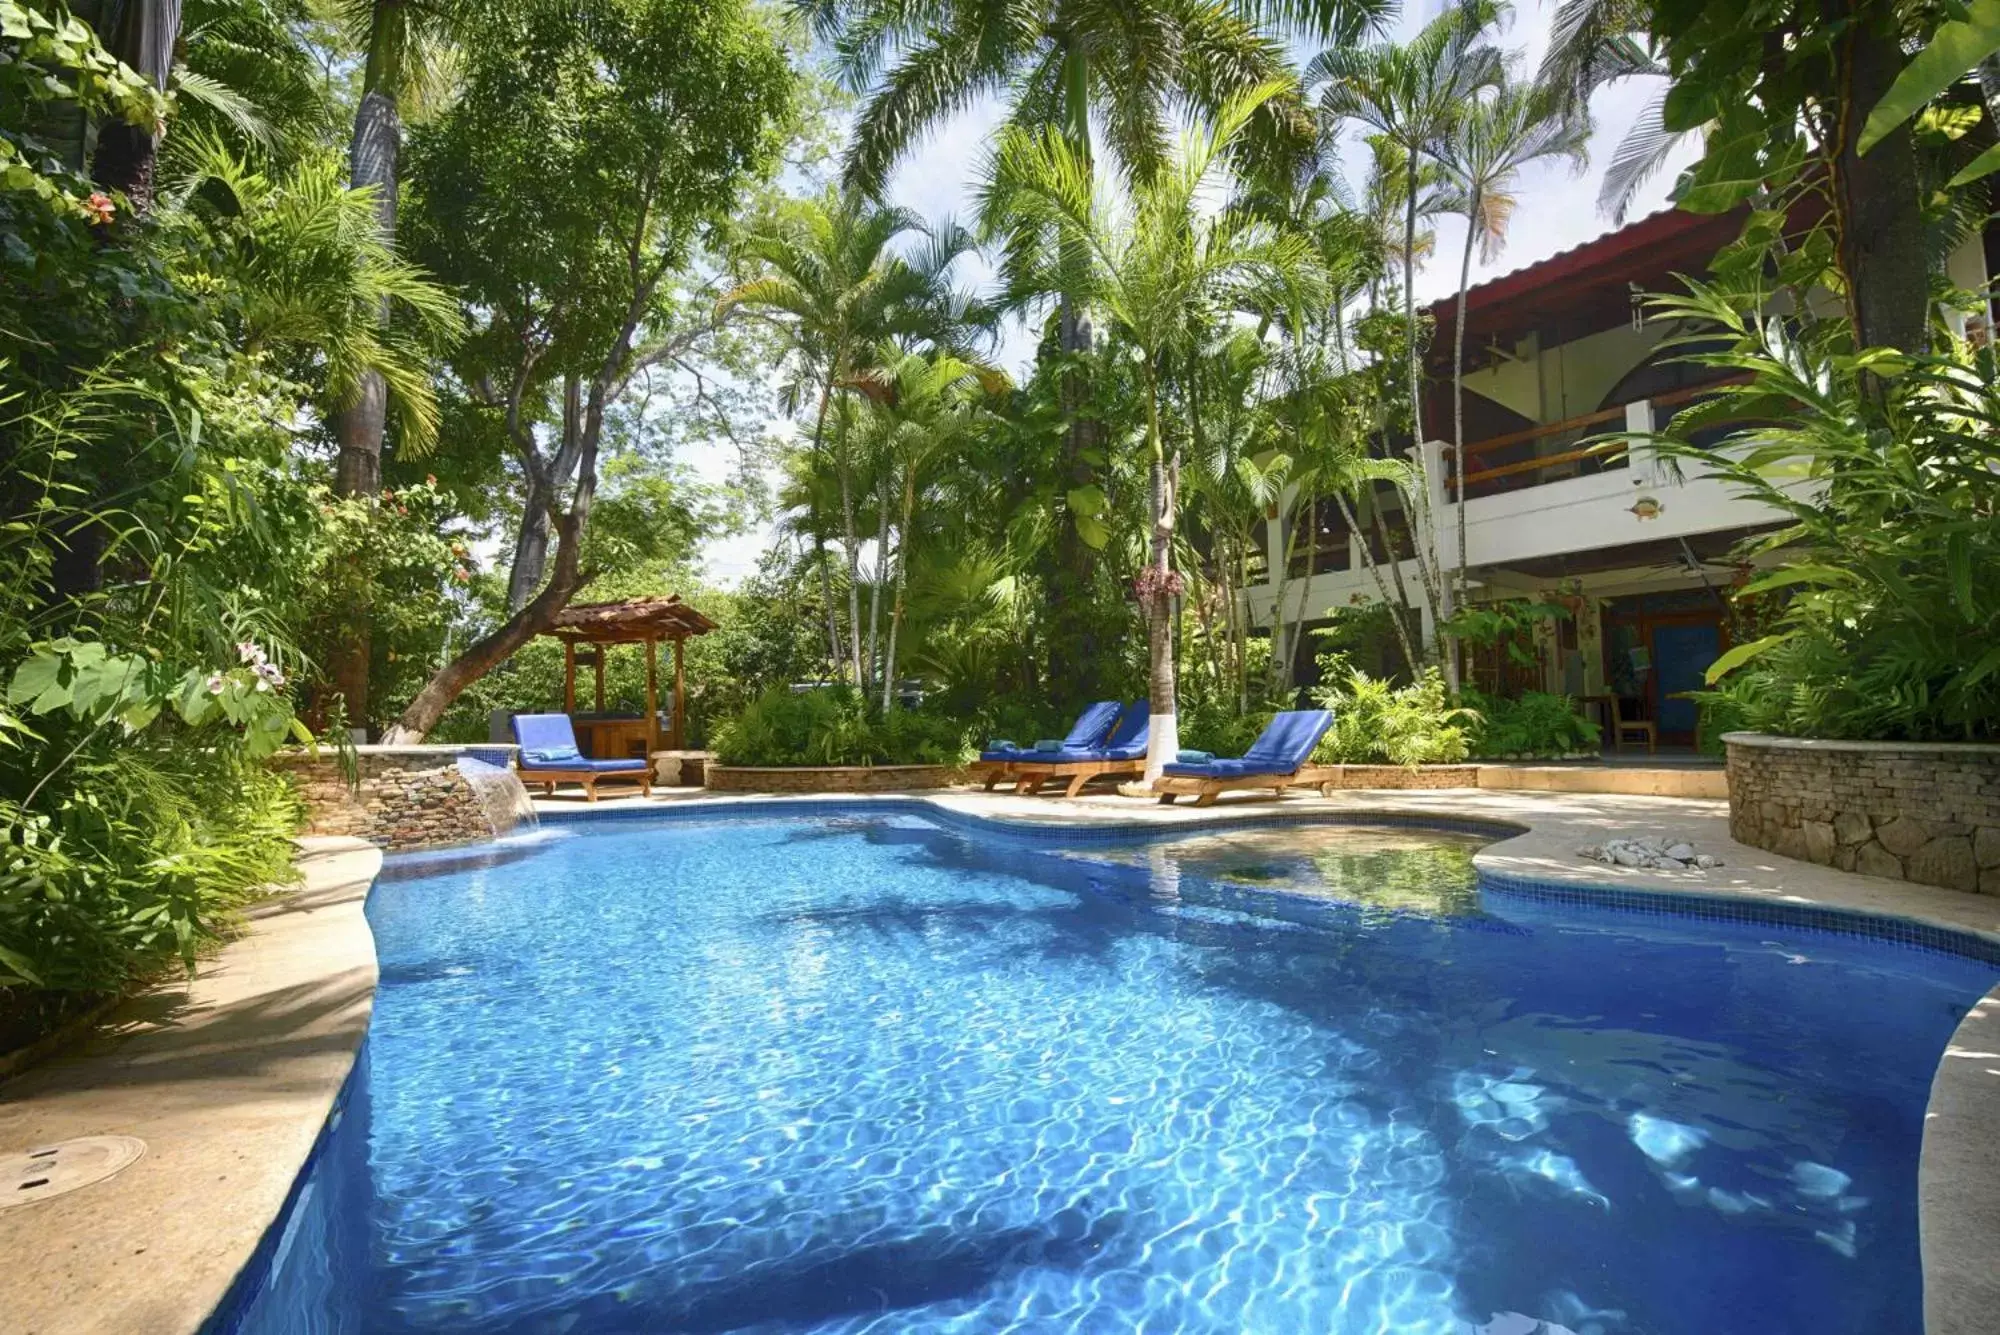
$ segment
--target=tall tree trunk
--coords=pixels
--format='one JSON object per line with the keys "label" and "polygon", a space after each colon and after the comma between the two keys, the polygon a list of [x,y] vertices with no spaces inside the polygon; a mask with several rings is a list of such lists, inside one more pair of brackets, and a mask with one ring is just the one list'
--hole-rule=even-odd
{"label": "tall tree trunk", "polygon": [[[1424,462],[1421,405],[1421,372],[1418,342],[1419,323],[1414,304],[1414,245],[1417,214],[1418,156],[1413,149],[1408,160],[1403,258],[1405,315],[1407,327],[1407,360],[1412,446],[1419,478],[1418,495],[1404,497],[1418,577],[1430,606],[1439,651],[1446,641],[1442,623],[1451,614],[1446,592],[1439,584],[1434,562],[1436,535],[1434,518],[1430,513],[1430,470]],[[1443,653],[1447,687],[1456,694],[1456,670]],[[1434,545],[1431,554],[1424,551],[1427,542]]]}
{"label": "tall tree trunk", "polygon": [[[1467,294],[1476,220],[1480,207],[1480,198],[1476,190],[1467,205],[1468,230],[1463,250],[1456,299],[1453,365],[1453,407],[1454,425],[1452,475],[1457,547],[1456,578],[1453,597],[1454,606],[1463,605],[1469,596],[1467,546],[1466,447],[1463,404],[1463,375]],[[1450,663],[1454,682],[1460,677],[1459,659],[1460,647],[1455,637],[1450,645]]]}
{"label": "tall tree trunk", "polygon": [[569,506],[557,522],[555,563],[547,583],[533,599],[492,632],[473,643],[427,682],[383,738],[391,744],[417,743],[433,729],[462,691],[549,627],[591,575],[581,568],[581,551],[597,483],[596,461],[606,403],[620,387],[612,377],[627,364],[632,328],[625,329],[592,387],[577,428],[578,454],[577,477]]}
{"label": "tall tree trunk", "polygon": [[[372,18],[370,49],[364,73],[364,92],[357,109],[350,149],[350,185],[375,190],[376,223],[387,245],[394,248],[401,126],[394,88],[401,76],[401,16],[390,12],[399,0],[377,0]],[[338,497],[375,496],[381,490],[381,459],[387,412],[387,385],[378,372],[363,372],[351,401],[334,411],[332,425],[338,447],[333,490]],[[343,697],[349,724],[366,728],[369,720],[372,649],[372,610],[366,589],[361,601],[349,609],[349,626],[329,666],[335,689]],[[376,318],[386,327],[390,315],[386,300]]]}
{"label": "tall tree trunk", "polygon": [[1862,0],[1847,0],[1832,7],[1850,16],[1835,59],[1839,87],[1838,136],[1832,163],[1837,255],[1858,345],[1865,347],[1886,347],[1917,355],[1929,349],[1930,271],[1913,141],[1906,121],[1861,156],[1855,148],[1868,114],[1888,90],[1905,62],[1896,29],[1881,6],[1870,6]]}
{"label": "tall tree trunk", "polygon": [[550,537],[550,514],[557,502],[561,489],[569,485],[580,458],[583,408],[580,377],[572,372],[565,376],[560,438],[553,460],[543,465],[531,436],[516,443],[526,480],[523,512],[509,580],[507,608],[510,615],[521,610],[539,589],[546,571]]}
{"label": "tall tree trunk", "polygon": [[[124,4],[109,6],[114,15],[107,28],[100,23],[97,34],[108,51],[160,90],[166,89],[181,22],[181,0],[126,0]],[[128,199],[135,217],[149,214],[154,198],[159,126],[133,126],[112,117],[100,123],[93,165],[93,179],[106,190],[122,192]]]}
{"label": "tall tree trunk", "polygon": [[[1102,697],[1105,653],[1094,590],[1097,554],[1083,539],[1073,516],[1056,526],[1052,565],[1047,579],[1050,619],[1048,646],[1050,677],[1064,704]],[[1094,475],[1088,456],[1097,438],[1097,424],[1083,417],[1088,388],[1082,382],[1084,369],[1070,359],[1059,378],[1058,395],[1067,423],[1063,444],[1062,471],[1065,493],[1091,485]],[[1090,350],[1090,323],[1066,296],[1058,310],[1058,342],[1062,352],[1072,359]]]}
{"label": "tall tree trunk", "polygon": [[[815,563],[818,571],[829,638],[828,670],[837,677],[845,655],[839,634],[837,605],[832,584],[830,567],[827,557],[825,533],[815,521],[813,535]],[[823,460],[824,431],[832,397],[832,372],[829,368],[822,390],[816,415],[811,450],[815,463]]]}
{"label": "tall tree trunk", "polygon": [[910,466],[905,474],[895,570],[895,589],[887,643],[883,678],[882,707],[885,714],[892,708],[900,623],[904,617],[911,525],[913,520],[915,468]]}
{"label": "tall tree trunk", "polygon": [[420,742],[437,724],[461,692],[513,654],[535,636],[547,630],[587,580],[579,568],[579,555],[588,501],[580,484],[578,501],[560,520],[555,569],[542,591],[495,630],[476,641],[429,680],[383,738],[392,745]]}
{"label": "tall tree trunk", "polygon": [[1384,604],[1392,610],[1392,626],[1405,661],[1414,678],[1419,669],[1419,659],[1409,638],[1402,610],[1407,605],[1393,596],[1374,557],[1372,549],[1344,492],[1336,492],[1336,498],[1351,533],[1358,537],[1363,567],[1370,575]]}
{"label": "tall tree trunk", "polygon": [[880,612],[884,587],[887,581],[889,516],[888,479],[886,474],[878,480],[876,499],[878,507],[878,520],[876,561],[870,589],[867,661],[872,672],[881,673],[881,661],[878,656]]}
{"label": "tall tree trunk", "polygon": [[531,475],[528,480],[513,562],[510,571],[506,605],[509,615],[519,612],[532,599],[546,572],[550,538],[550,511],[555,501],[554,488],[538,476]]}
{"label": "tall tree trunk", "polygon": [[851,666],[855,687],[865,692],[867,677],[862,657],[862,635],[859,596],[860,555],[858,533],[852,488],[852,472],[847,446],[846,415],[845,410],[837,410],[834,425],[836,466],[842,506],[843,540],[848,580],[849,645],[852,657]]}
{"label": "tall tree trunk", "polygon": [[[1160,429],[1157,383],[1149,383],[1147,404],[1152,451],[1149,486],[1153,524],[1150,556],[1155,578],[1148,602],[1149,704],[1148,747],[1143,781],[1150,785],[1159,778],[1162,770],[1178,753],[1172,598],[1168,588],[1172,570],[1172,541],[1175,519],[1174,472],[1165,461]],[[1149,363],[1148,380],[1153,381],[1155,370]]]}
{"label": "tall tree trunk", "polygon": [[[386,244],[394,248],[397,223],[398,166],[401,128],[397,103],[392,93],[378,87],[365,93],[358,107],[350,150],[350,184],[356,188],[372,188],[375,192],[376,222]],[[380,462],[386,424],[387,388],[378,372],[365,372],[353,401],[335,413],[334,426],[339,448],[335,477],[335,493],[344,496],[377,494],[380,488]],[[378,314],[378,323],[386,326],[390,314],[386,301]],[[372,73],[378,63],[372,54],[369,68]]]}
{"label": "tall tree trunk", "polygon": [[845,655],[839,632],[837,602],[831,580],[831,565],[823,533],[814,532],[814,559],[818,569],[824,613],[829,637],[829,650],[828,669],[837,680]]}
{"label": "tall tree trunk", "polygon": [[1317,549],[1317,523],[1316,498],[1308,498],[1306,511],[1308,519],[1307,561],[1304,576],[1300,583],[1297,611],[1286,637],[1288,654],[1284,673],[1280,681],[1280,689],[1289,690],[1295,686],[1297,677],[1297,641],[1302,635],[1312,581],[1315,572]]}

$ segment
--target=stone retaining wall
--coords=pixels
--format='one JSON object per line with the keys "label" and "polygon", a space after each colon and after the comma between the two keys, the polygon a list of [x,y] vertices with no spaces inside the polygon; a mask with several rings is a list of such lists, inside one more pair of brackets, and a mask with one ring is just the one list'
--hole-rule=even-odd
{"label": "stone retaining wall", "polygon": [[951,766],[921,765],[809,767],[757,767],[710,765],[704,769],[705,788],[716,791],[807,793],[858,793],[934,789],[948,786],[959,777],[959,772]]}
{"label": "stone retaining wall", "polygon": [[1313,779],[1323,790],[1344,789],[1438,789],[1479,787],[1479,767],[1474,765],[1428,765],[1413,767],[1391,765],[1339,764],[1311,767]]}
{"label": "stone retaining wall", "polygon": [[433,746],[358,746],[359,786],[350,788],[333,753],[323,748],[317,757],[303,752],[285,752],[272,762],[292,778],[305,802],[308,814],[307,834],[355,836],[390,850],[487,839],[494,831],[486,808],[456,764],[461,755],[470,754],[495,764],[508,764],[513,746],[472,747],[441,745]]}
{"label": "stone retaining wall", "polygon": [[1726,735],[1732,836],[1744,844],[1848,871],[2000,895],[2000,746],[1818,741],[1733,733]]}

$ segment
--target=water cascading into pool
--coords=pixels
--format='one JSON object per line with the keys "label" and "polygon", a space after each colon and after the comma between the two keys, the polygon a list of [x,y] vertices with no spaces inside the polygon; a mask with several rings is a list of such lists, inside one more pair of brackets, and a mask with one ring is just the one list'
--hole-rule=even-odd
{"label": "water cascading into pool", "polygon": [[457,767],[482,805],[492,836],[499,839],[535,831],[539,826],[539,818],[524,787],[512,769],[503,765],[496,765],[469,754],[457,757]]}

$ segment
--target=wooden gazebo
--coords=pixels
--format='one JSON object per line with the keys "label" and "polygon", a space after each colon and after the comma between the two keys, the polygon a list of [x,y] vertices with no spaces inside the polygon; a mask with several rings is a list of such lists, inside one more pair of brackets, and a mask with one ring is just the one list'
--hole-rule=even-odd
{"label": "wooden gazebo", "polygon": [[682,749],[685,737],[685,686],[684,641],[717,629],[716,624],[675,595],[644,597],[618,602],[573,605],[560,612],[548,633],[563,641],[565,654],[564,709],[570,716],[576,713],[575,691],[579,644],[587,646],[595,669],[595,708],[600,715],[605,711],[604,653],[613,644],[639,643],[645,645],[647,670],[644,733],[648,757],[659,748],[658,721],[657,644],[663,640],[672,642],[674,651],[673,702],[670,739],[673,749]]}

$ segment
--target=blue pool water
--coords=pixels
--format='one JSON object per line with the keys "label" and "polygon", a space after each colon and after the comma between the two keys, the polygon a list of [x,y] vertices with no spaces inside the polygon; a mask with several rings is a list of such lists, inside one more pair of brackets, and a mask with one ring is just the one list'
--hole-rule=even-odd
{"label": "blue pool water", "polygon": [[1997,970],[1935,951],[1800,928],[1631,913],[1474,888],[1466,837],[1291,828],[1145,844],[1050,848],[1016,836],[942,828],[912,814],[612,824],[492,865],[398,864],[369,901],[383,977],[363,1066],[271,1254],[270,1276],[233,1323],[244,1332],[1096,1332],[1450,1335],[1917,1332],[1921,1324],[1914,1172],[1928,1081],[1949,1033]]}

